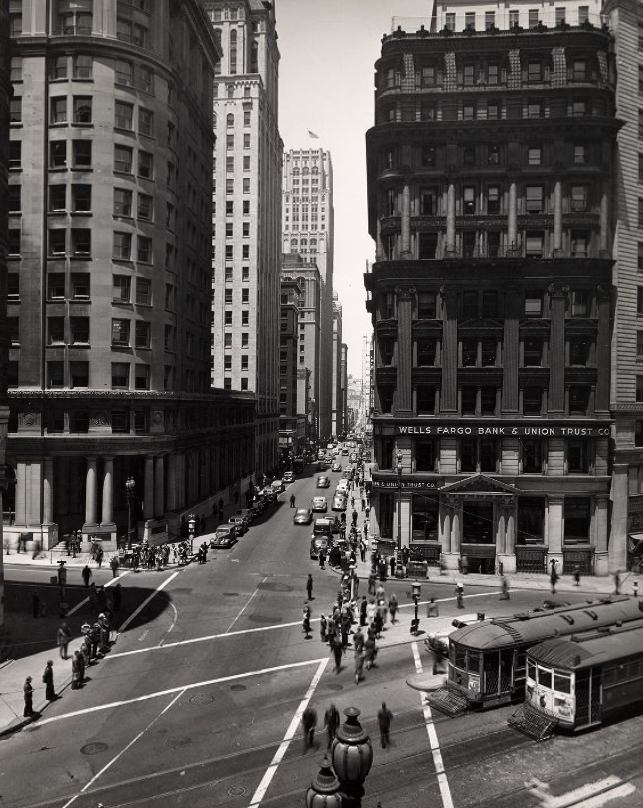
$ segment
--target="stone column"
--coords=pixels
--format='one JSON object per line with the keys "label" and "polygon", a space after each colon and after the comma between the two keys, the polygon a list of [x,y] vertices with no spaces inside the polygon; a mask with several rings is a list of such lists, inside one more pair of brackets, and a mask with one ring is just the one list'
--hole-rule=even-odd
{"label": "stone column", "polygon": [[102,512],[101,525],[109,525],[113,524],[113,457],[105,457],[103,460],[103,475],[102,498]]}
{"label": "stone column", "polygon": [[554,218],[553,222],[554,226],[553,235],[553,257],[559,255],[562,248],[562,188],[560,180],[556,180],[554,187]]}
{"label": "stone column", "polygon": [[154,479],[155,483],[154,500],[154,515],[157,517],[161,517],[165,512],[165,489],[164,466],[164,458],[163,455],[156,457]]}
{"label": "stone column", "polygon": [[144,467],[144,506],[143,513],[144,519],[151,519],[154,515],[154,459],[151,455],[145,456]]}
{"label": "stone column", "polygon": [[[548,495],[547,500],[548,515],[547,524],[547,560],[548,564],[554,559],[558,562],[556,568],[559,575],[562,573],[563,559],[563,515],[564,497]],[[552,568],[548,566],[548,572]]]}
{"label": "stone column", "polygon": [[461,497],[455,497],[452,501],[452,513],[451,536],[451,551],[459,558],[461,551],[461,529],[462,521],[463,501]]}
{"label": "stone column", "polygon": [[457,383],[458,349],[457,304],[457,296],[455,291],[442,286],[441,293],[443,316],[442,366],[441,404],[440,408],[441,412],[457,412]]}
{"label": "stone column", "polygon": [[516,537],[515,533],[516,513],[516,506],[515,501],[507,507],[505,519],[506,525],[505,551],[507,555],[511,555],[515,553],[515,541]]}
{"label": "stone column", "polygon": [[505,516],[506,506],[501,502],[497,501],[495,510],[496,520],[496,555],[499,557],[504,555],[506,551],[506,537]]}
{"label": "stone column", "polygon": [[97,525],[97,462],[95,457],[88,457],[87,460],[85,499],[85,525],[89,526],[93,526]]}
{"label": "stone column", "polygon": [[613,465],[612,470],[612,524],[608,547],[609,569],[610,573],[626,569],[627,555],[628,509],[628,463],[618,462]]}
{"label": "stone column", "polygon": [[594,571],[596,575],[604,576],[608,574],[608,496],[598,496],[595,498],[594,521],[594,534],[595,538],[594,559]]}
{"label": "stone column", "polygon": [[381,222],[378,218],[376,226],[376,261],[380,261],[383,259],[384,255],[382,240],[381,235]]}
{"label": "stone column", "polygon": [[397,345],[397,384],[396,413],[412,413],[413,408],[412,401],[412,369],[413,361],[412,352],[413,348],[412,331],[412,311],[415,288],[396,288],[398,336]]}
{"label": "stone column", "polygon": [[44,459],[43,488],[43,509],[42,520],[43,524],[53,524],[53,499],[54,495],[53,484],[53,457],[48,457]]}
{"label": "stone column", "polygon": [[451,553],[451,509],[448,497],[442,496],[439,503],[439,537],[442,554],[445,556]]}
{"label": "stone column", "polygon": [[596,290],[597,294],[598,322],[596,345],[596,360],[597,376],[595,394],[595,412],[608,414],[610,401],[610,312],[611,304],[609,291],[598,285]]}
{"label": "stone column", "polygon": [[552,284],[549,289],[550,293],[551,309],[550,351],[550,378],[548,408],[549,413],[563,413],[565,406],[565,310],[567,298],[568,287]]}
{"label": "stone column", "polygon": [[17,460],[16,476],[15,499],[15,524],[22,526],[27,525],[26,518],[26,464],[24,460]]}
{"label": "stone column", "polygon": [[167,507],[168,511],[175,511],[177,508],[177,498],[176,494],[177,478],[177,457],[174,453],[169,455],[168,460],[167,502]]}
{"label": "stone column", "polygon": [[407,259],[411,257],[410,242],[410,191],[408,183],[405,183],[402,190],[401,209],[401,257]]}
{"label": "stone column", "polygon": [[446,224],[446,256],[455,254],[456,244],[456,211],[455,186],[453,182],[449,182],[448,186],[447,195]]}
{"label": "stone column", "polygon": [[509,190],[508,208],[507,229],[507,246],[508,250],[514,250],[518,248],[517,235],[517,192],[515,179],[510,183]]}

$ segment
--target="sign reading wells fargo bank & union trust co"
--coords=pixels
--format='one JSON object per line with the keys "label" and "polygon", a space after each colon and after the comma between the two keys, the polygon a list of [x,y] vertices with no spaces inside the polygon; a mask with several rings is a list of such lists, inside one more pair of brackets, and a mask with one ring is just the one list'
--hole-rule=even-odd
{"label": "sign reading wells fargo bank & union trust co", "polygon": [[498,424],[467,422],[438,421],[430,423],[414,424],[395,424],[396,434],[414,436],[449,436],[460,437],[464,436],[477,437],[554,437],[573,438],[610,437],[610,425],[605,423],[597,424],[590,424],[579,422],[572,422],[562,425],[522,424]]}

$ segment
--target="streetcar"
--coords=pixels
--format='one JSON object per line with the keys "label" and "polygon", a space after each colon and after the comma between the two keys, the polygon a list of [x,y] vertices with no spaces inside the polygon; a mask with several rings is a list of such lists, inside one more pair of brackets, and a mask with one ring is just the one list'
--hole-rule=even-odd
{"label": "streetcar", "polygon": [[430,695],[429,700],[432,706],[450,715],[456,715],[470,709],[487,709],[523,699],[525,690],[527,649],[550,638],[567,636],[588,630],[641,619],[643,610],[637,599],[626,596],[613,596],[550,608],[540,608],[506,617],[495,618],[461,628],[450,635],[447,687]]}
{"label": "streetcar", "polygon": [[533,736],[533,729],[537,727],[541,736],[555,728],[575,732],[598,726],[607,720],[639,710],[643,707],[643,618],[618,625],[601,627],[564,638],[554,638],[533,646],[527,653],[526,697],[524,707],[508,720],[511,725]]}

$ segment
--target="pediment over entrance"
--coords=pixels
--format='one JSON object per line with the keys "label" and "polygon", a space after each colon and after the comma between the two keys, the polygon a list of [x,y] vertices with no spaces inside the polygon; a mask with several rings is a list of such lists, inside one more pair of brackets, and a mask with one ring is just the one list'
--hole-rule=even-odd
{"label": "pediment over entrance", "polygon": [[462,480],[446,484],[439,489],[440,492],[446,494],[476,494],[480,493],[489,494],[501,494],[505,495],[510,494],[517,495],[518,491],[515,486],[500,481],[485,474],[479,473]]}

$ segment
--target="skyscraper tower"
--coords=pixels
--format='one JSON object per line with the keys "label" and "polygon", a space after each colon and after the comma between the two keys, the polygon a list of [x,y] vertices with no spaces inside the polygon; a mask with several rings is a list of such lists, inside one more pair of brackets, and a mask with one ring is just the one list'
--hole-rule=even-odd
{"label": "skyscraper tower", "polygon": [[333,177],[331,153],[320,149],[292,149],[285,153],[283,175],[283,253],[299,253],[304,260],[316,264],[320,273],[322,284],[321,317],[321,339],[319,389],[312,389],[311,394],[318,403],[319,423],[319,437],[329,437],[332,433],[333,313],[333,272],[334,238]]}
{"label": "skyscraper tower", "polygon": [[214,182],[217,203],[213,215],[213,283],[212,381],[215,387],[254,391],[257,401],[256,468],[262,472],[273,468],[277,462],[279,421],[279,318],[282,143],[278,132],[278,75],[279,55],[273,3],[260,0],[202,0],[223,50],[220,72],[215,76],[213,101],[215,117],[216,144]]}

